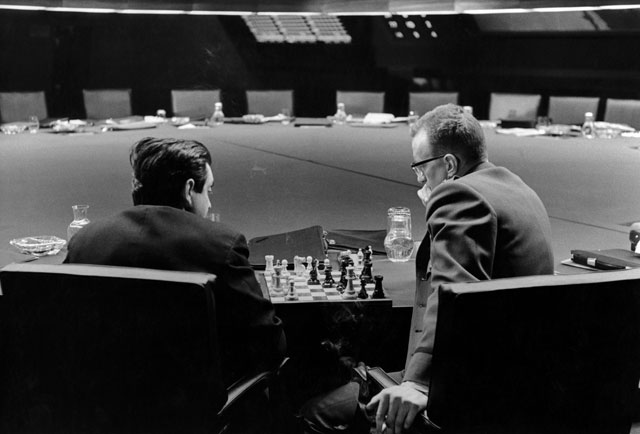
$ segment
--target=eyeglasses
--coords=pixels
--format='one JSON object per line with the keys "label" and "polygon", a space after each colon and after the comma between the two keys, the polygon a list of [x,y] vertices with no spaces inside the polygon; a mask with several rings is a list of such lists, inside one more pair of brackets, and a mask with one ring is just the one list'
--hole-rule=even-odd
{"label": "eyeglasses", "polygon": [[432,157],[427,159],[412,163],[410,167],[412,168],[416,175],[419,175],[420,173],[418,169],[418,167],[432,161],[445,157],[448,154],[443,154],[438,156]]}

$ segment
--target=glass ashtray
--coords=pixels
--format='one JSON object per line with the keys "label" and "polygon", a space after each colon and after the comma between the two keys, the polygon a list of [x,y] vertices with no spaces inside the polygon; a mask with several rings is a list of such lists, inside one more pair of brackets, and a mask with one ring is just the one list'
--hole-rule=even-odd
{"label": "glass ashtray", "polygon": [[8,123],[0,125],[0,131],[5,134],[18,134],[23,132],[27,128],[27,124],[25,123],[19,122],[15,122],[13,123]]}
{"label": "glass ashtray", "polygon": [[22,253],[37,256],[55,255],[65,246],[66,240],[53,236],[46,235],[44,236],[34,236],[14,239],[10,241],[10,244],[17,248]]}

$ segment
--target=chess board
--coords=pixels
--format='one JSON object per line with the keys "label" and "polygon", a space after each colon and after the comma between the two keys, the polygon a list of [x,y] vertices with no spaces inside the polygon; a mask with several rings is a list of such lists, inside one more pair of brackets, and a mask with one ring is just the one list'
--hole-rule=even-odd
{"label": "chess board", "polygon": [[[269,294],[269,297],[273,304],[292,303],[329,302],[382,302],[391,303],[391,299],[373,299],[371,298],[375,285],[374,283],[366,284],[365,289],[368,295],[368,299],[362,299],[356,298],[355,300],[345,299],[336,287],[336,284],[331,288],[323,288],[324,276],[324,272],[319,272],[318,280],[320,281],[320,285],[308,285],[305,277],[303,282],[300,277],[295,283],[298,300],[287,300],[288,287],[285,291],[283,295],[274,295],[272,289],[272,281],[271,274],[267,272],[261,271],[256,274],[265,294]],[[336,283],[340,280],[341,275],[340,271],[332,270],[332,277]],[[355,292],[360,292],[360,279],[353,280]]]}

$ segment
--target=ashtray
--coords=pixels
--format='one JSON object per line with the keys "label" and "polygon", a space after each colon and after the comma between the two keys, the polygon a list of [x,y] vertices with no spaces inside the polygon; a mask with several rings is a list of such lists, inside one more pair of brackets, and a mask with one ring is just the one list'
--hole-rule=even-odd
{"label": "ashtray", "polygon": [[45,235],[43,236],[34,236],[14,239],[10,241],[10,244],[14,246],[22,253],[37,256],[55,255],[65,246],[66,240],[57,237],[55,236]]}
{"label": "ashtray", "polygon": [[242,118],[245,123],[254,124],[260,124],[265,122],[265,119],[263,115],[259,114],[246,114],[248,115],[243,115]]}
{"label": "ashtray", "polygon": [[9,123],[1,125],[0,126],[0,131],[5,134],[18,134],[23,132],[27,128],[27,124],[25,123],[13,122],[15,123]]}

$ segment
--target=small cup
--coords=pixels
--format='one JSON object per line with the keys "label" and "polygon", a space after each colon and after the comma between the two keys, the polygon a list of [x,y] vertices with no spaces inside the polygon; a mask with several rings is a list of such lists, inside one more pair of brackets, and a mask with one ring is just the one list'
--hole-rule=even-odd
{"label": "small cup", "polygon": [[280,113],[283,117],[281,122],[283,125],[287,125],[290,124],[291,118],[291,113],[289,109],[287,108],[282,108]]}
{"label": "small cup", "polygon": [[28,124],[28,132],[34,134],[38,132],[40,124],[39,125],[39,120],[37,116],[30,116]]}

